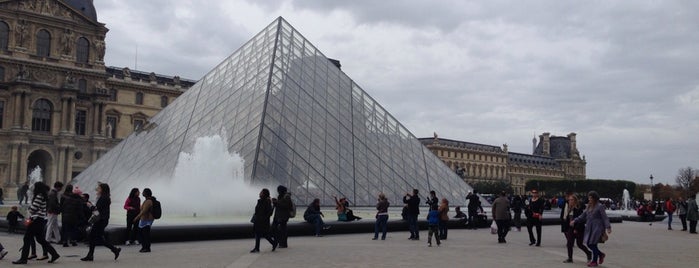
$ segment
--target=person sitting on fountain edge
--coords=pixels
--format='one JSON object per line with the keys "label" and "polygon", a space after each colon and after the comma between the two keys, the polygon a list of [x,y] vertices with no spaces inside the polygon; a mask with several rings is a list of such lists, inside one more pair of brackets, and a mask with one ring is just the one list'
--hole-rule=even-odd
{"label": "person sitting on fountain edge", "polygon": [[320,200],[316,197],[311,204],[310,203],[304,213],[304,220],[310,223],[314,224],[315,228],[315,233],[314,233],[316,237],[321,237],[321,229],[326,230],[330,228],[330,226],[325,224],[322,218],[324,215],[320,210]]}

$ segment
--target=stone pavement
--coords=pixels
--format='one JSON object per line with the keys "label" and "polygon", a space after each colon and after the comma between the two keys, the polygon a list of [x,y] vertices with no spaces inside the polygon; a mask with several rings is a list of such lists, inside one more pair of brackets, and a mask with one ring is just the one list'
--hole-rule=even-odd
{"label": "stone pavement", "polygon": [[[148,254],[138,253],[139,246],[124,246],[119,260],[115,262],[110,251],[102,246],[97,248],[94,263],[85,263],[78,260],[87,252],[87,246],[64,248],[58,245],[57,249],[62,256],[55,265],[30,260],[29,267],[200,267],[417,267],[586,267],[583,253],[575,248],[573,265],[561,263],[566,258],[565,241],[559,226],[543,226],[542,247],[530,247],[526,230],[510,232],[507,244],[498,244],[496,236],[490,234],[488,229],[472,230],[450,230],[448,239],[439,247],[426,247],[427,232],[422,230],[420,241],[408,241],[408,232],[390,232],[386,241],[372,241],[373,234],[334,235],[321,237],[293,237],[289,239],[290,248],[271,251],[271,247],[265,240],[261,244],[261,254],[248,254],[255,241],[250,239],[171,243],[159,243],[152,246],[153,252]],[[626,222],[612,225],[613,231],[608,242],[600,247],[608,256],[602,267],[696,267],[699,263],[699,236],[680,231],[679,221],[674,224],[675,231],[669,231],[666,224],[656,223],[649,227],[648,223]],[[0,242],[11,251],[0,263],[0,267],[13,267],[11,261],[18,259],[22,236],[1,233]]]}

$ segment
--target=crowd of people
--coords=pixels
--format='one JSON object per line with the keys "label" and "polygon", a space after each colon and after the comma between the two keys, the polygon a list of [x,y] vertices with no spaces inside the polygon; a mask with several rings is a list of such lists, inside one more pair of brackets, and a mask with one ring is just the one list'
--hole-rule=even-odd
{"label": "crowd of people", "polygon": [[[121,252],[121,248],[113,246],[105,230],[110,220],[111,193],[109,185],[105,183],[99,183],[95,189],[98,200],[93,204],[90,200],[90,196],[71,184],[65,185],[61,182],[55,182],[52,188],[43,182],[35,182],[31,186],[26,182],[18,191],[18,199],[21,205],[23,201],[28,207],[26,216],[20,213],[17,206],[12,206],[6,217],[9,226],[8,233],[15,233],[20,222],[26,226],[20,256],[13,264],[27,264],[30,259],[40,261],[48,259],[48,263],[53,263],[61,257],[53,244],[65,247],[78,246],[79,241],[88,244],[88,252],[80,261],[93,261],[96,245],[102,245],[109,249],[114,255],[114,260],[118,259]],[[133,188],[123,207],[127,212],[127,245],[141,243],[141,252],[150,252],[150,228],[154,221],[156,210],[154,205],[157,201],[149,188],[144,188],[142,195],[145,201],[141,202],[139,189]],[[0,259],[4,258],[8,253],[0,244]],[[36,243],[40,245],[42,252],[41,256],[37,256]],[[31,190],[32,196],[28,195]]]}

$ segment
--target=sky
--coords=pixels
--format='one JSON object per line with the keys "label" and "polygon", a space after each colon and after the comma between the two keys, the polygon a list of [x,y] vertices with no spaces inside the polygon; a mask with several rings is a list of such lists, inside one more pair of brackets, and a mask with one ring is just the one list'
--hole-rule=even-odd
{"label": "sky", "polygon": [[587,178],[622,179],[648,184],[651,173],[655,183],[675,183],[678,169],[689,166],[699,170],[699,15],[699,1],[445,1],[401,1],[249,0],[94,0],[98,18],[108,29],[105,64],[198,80],[279,16],[283,17],[328,57],[340,60],[344,72],[366,91],[417,137],[432,137],[435,132],[442,138],[500,146],[506,143],[512,152],[531,153],[533,137],[545,132],[561,137],[575,131],[579,152],[587,158]]}

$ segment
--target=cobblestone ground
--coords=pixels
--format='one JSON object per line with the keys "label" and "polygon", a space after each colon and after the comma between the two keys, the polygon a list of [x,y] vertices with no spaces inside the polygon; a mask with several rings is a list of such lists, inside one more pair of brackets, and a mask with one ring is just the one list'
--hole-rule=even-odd
{"label": "cobblestone ground", "polygon": [[[566,257],[564,239],[559,226],[543,226],[542,247],[530,247],[526,230],[510,232],[506,244],[497,244],[497,238],[486,229],[474,230],[451,230],[447,241],[443,241],[440,247],[427,247],[427,231],[421,231],[420,241],[408,241],[408,232],[391,232],[386,241],[372,241],[373,234],[332,235],[321,237],[293,237],[289,239],[290,248],[271,251],[271,246],[263,240],[260,254],[247,253],[253,246],[254,240],[229,240],[154,244],[152,254],[138,253],[139,246],[122,246],[123,250],[118,261],[113,261],[113,255],[104,247],[97,248],[94,263],[84,263],[79,260],[88,250],[84,245],[66,248],[56,245],[62,257],[50,267],[496,267],[586,267],[583,253],[576,248],[573,265],[561,263]],[[612,225],[613,231],[608,242],[600,247],[608,255],[602,267],[696,267],[699,263],[699,236],[680,231],[679,223],[674,224],[674,231],[668,231],[666,223],[656,223],[650,226],[646,223],[627,222]],[[22,236],[1,233],[0,241],[10,252],[0,263],[0,267],[12,267],[11,261],[18,259]],[[47,266],[44,262],[30,261],[29,267]]]}

